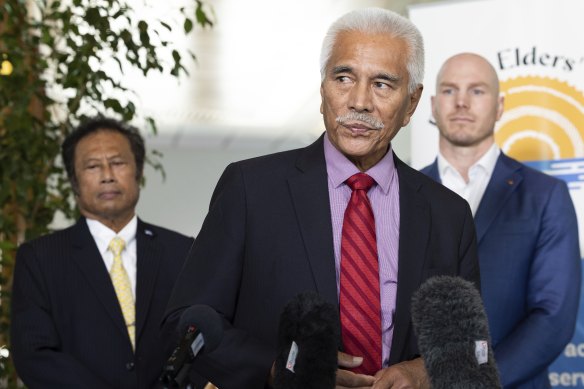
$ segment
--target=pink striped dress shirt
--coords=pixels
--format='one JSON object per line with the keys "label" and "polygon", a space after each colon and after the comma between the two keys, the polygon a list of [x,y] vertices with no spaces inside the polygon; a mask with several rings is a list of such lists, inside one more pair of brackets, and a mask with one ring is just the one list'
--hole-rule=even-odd
{"label": "pink striped dress shirt", "polygon": [[[376,184],[369,190],[368,195],[374,212],[379,260],[381,304],[382,314],[382,346],[383,366],[387,368],[392,341],[393,331],[393,316],[395,311],[398,273],[398,253],[400,220],[399,201],[399,185],[397,171],[394,164],[391,146],[384,158],[373,167],[365,172],[375,180]],[[326,135],[324,141],[324,149],[327,168],[329,194],[333,232],[337,288],[337,294],[339,289],[341,235],[344,215],[345,210],[351,195],[351,189],[344,183],[348,178],[359,171],[355,165],[333,146]]]}

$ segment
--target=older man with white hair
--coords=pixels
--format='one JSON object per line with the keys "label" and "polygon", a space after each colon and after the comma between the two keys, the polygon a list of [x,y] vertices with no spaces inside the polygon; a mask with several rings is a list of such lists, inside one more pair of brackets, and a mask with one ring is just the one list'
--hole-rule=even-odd
{"label": "older man with white hair", "polygon": [[421,96],[424,59],[422,38],[416,27],[408,20],[390,11],[381,9],[364,9],[345,14],[331,26],[324,40],[321,58],[321,107],[326,133],[309,147],[237,162],[227,167],[215,189],[208,214],[170,300],[168,314],[175,319],[188,305],[208,304],[224,316],[224,339],[217,350],[195,362],[194,368],[222,389],[270,387],[276,354],[279,316],[287,302],[300,292],[313,291],[338,308],[340,333],[336,384],[338,388],[421,388],[429,386],[410,321],[410,302],[412,294],[425,279],[440,274],[460,276],[479,284],[479,276],[474,227],[470,210],[464,200],[403,163],[393,152],[390,142],[400,129],[408,124]]}

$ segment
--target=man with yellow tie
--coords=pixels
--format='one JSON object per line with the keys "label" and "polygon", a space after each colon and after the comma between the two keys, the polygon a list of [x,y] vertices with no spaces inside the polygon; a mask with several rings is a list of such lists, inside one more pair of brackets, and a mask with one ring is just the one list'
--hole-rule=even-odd
{"label": "man with yellow tie", "polygon": [[101,388],[140,389],[154,387],[176,339],[174,334],[161,335],[159,327],[170,292],[193,239],[137,219],[135,208],[138,201],[145,156],[144,140],[136,129],[109,118],[97,117],[81,125],[66,138],[62,147],[62,156],[82,217],[71,227],[23,244],[18,250],[14,275],[12,310],[12,351],[17,372],[28,388]]}

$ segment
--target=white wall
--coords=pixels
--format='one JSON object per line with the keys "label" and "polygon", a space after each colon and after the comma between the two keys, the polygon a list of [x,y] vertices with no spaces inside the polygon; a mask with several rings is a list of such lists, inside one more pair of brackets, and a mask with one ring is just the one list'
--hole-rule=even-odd
{"label": "white wall", "polygon": [[262,150],[224,150],[157,147],[158,150],[164,153],[163,163],[167,178],[163,181],[160,173],[155,171],[149,166],[145,167],[146,186],[142,189],[137,211],[138,215],[146,221],[176,230],[190,236],[196,235],[206,214],[213,189],[220,175],[228,163],[260,154]]}

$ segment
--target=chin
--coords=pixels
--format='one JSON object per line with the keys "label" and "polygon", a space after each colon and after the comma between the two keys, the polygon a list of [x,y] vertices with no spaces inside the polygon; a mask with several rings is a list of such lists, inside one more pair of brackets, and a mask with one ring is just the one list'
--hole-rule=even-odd
{"label": "chin", "polygon": [[365,157],[371,153],[370,149],[359,148],[353,147],[343,147],[340,151],[346,156],[351,159],[354,158],[361,158]]}
{"label": "chin", "polygon": [[366,151],[371,149],[372,145],[372,140],[368,136],[362,135],[354,135],[350,134],[352,135],[345,136],[340,139],[340,146],[345,149],[349,149]]}

